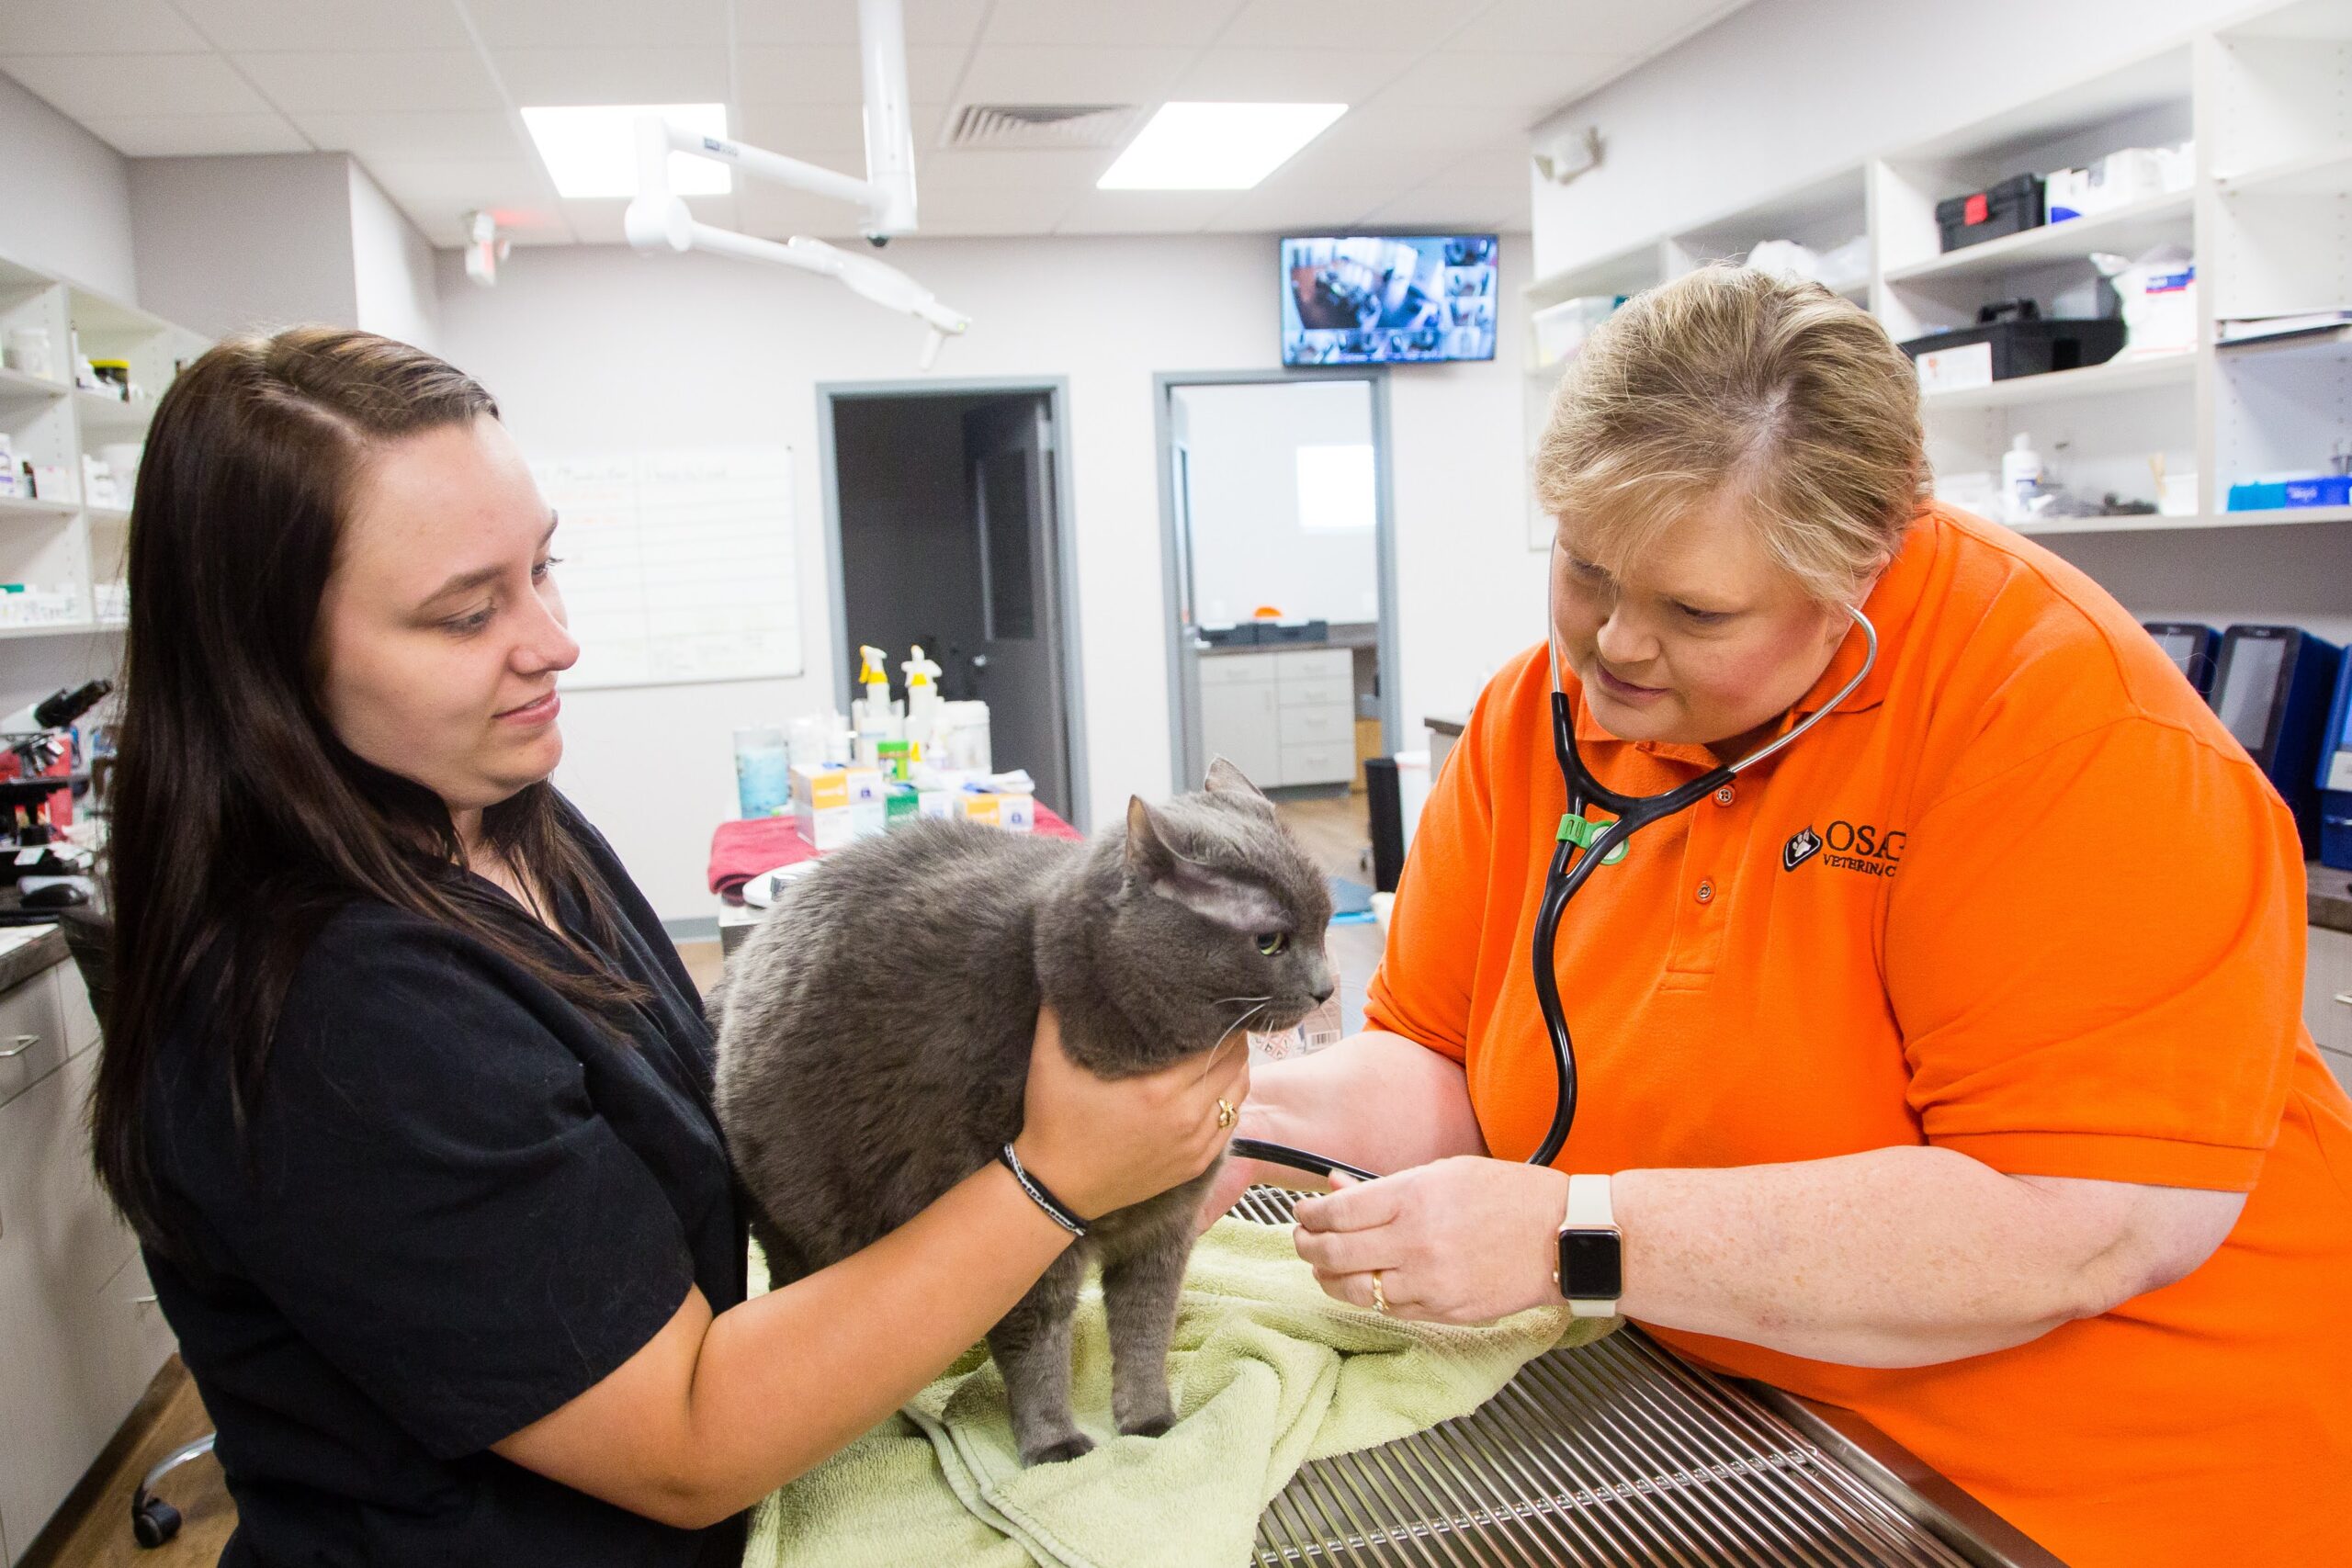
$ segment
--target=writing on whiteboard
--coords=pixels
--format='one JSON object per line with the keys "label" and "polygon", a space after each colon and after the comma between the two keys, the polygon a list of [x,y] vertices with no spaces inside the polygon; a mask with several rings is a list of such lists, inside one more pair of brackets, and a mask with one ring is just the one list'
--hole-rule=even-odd
{"label": "writing on whiteboard", "polygon": [[556,577],[582,656],[562,683],[571,688],[686,682],[797,675],[803,672],[789,450],[779,447],[664,452],[539,461],[532,466],[542,494],[559,516]]}

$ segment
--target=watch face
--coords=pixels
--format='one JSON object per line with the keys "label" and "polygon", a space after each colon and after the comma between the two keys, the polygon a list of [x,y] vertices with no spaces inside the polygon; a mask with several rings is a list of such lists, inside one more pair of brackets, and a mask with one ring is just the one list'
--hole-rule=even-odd
{"label": "watch face", "polygon": [[1559,1231],[1558,1247],[1563,1297],[1571,1300],[1614,1299],[1622,1294],[1622,1239],[1614,1229],[1571,1229]]}

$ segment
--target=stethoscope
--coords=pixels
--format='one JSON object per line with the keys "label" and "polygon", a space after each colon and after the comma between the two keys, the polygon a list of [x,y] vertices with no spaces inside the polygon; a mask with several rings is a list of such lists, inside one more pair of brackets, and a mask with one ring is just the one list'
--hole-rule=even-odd
{"label": "stethoscope", "polygon": [[[1556,632],[1550,639],[1552,730],[1555,759],[1566,789],[1568,809],[1561,819],[1533,931],[1530,958],[1532,982],[1555,1060],[1558,1094],[1551,1127],[1526,1163],[1548,1166],[1563,1147],[1576,1115],[1578,1085],[1573,1042],[1558,992],[1555,954],[1559,922],[1567,905],[1596,868],[1623,860],[1631,838],[1643,828],[1690,807],[1789,746],[1842,705],[1857,690],[1874,666],[1880,649],[1875,626],[1858,607],[1843,606],[1867,639],[1860,668],[1827,702],[1781,735],[1732,763],[1717,767],[1673,790],[1647,795],[1627,795],[1610,790],[1589,773],[1577,744],[1571,710],[1559,681],[1560,660]],[[1258,1139],[1234,1138],[1229,1148],[1239,1156],[1325,1175],[1344,1174],[1359,1180],[1376,1179],[1374,1173],[1320,1154]],[[1583,816],[1589,804],[1614,814],[1614,820],[1590,822]]]}

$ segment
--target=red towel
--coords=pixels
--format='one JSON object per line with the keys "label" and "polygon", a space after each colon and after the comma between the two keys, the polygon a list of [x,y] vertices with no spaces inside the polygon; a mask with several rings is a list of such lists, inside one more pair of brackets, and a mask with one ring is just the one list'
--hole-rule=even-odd
{"label": "red towel", "polygon": [[[730,897],[739,896],[743,886],[753,876],[819,855],[801,837],[791,816],[724,821],[714,830],[707,873],[708,885],[714,893]],[[1042,804],[1036,805],[1034,830],[1037,834],[1069,840],[1082,837],[1066,821]]]}

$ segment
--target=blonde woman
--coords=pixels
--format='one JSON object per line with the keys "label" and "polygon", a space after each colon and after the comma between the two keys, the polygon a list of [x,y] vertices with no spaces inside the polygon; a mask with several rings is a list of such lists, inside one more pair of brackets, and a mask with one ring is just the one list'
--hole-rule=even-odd
{"label": "blonde woman", "polygon": [[[1422,818],[1362,1034],[1324,1055],[1261,1070],[1240,1130],[1395,1175],[1300,1204],[1298,1246],[1334,1295],[1415,1318],[1480,1321],[1559,1296],[1557,1232],[1583,1208],[1577,1228],[1620,1231],[1621,1312],[1697,1360],[1860,1411],[2075,1566],[2346,1561],[2352,1478],[2352,1109],[2299,1022],[2304,887],[2295,827],[2259,772],[2121,606],[2064,561],[1982,521],[1930,504],[1912,370],[1871,318],[1815,287],[1712,267],[1635,299],[1594,336],[1555,397],[1536,473],[1556,525],[1550,628],[1585,760],[1615,792],[1658,793],[1750,750],[1820,706],[1862,666],[1861,609],[1882,646],[1860,689],[1798,742],[1691,810],[1651,828],[1587,884],[1561,929],[1556,973],[1579,1047],[1579,1113],[1554,1168],[1521,1165],[1551,1122],[1556,1077],[1527,970],[1532,919],[1566,795],[1549,745],[1550,660],[1536,646],[1489,684]],[[1290,1173],[1239,1166],[1226,1188]]]}

